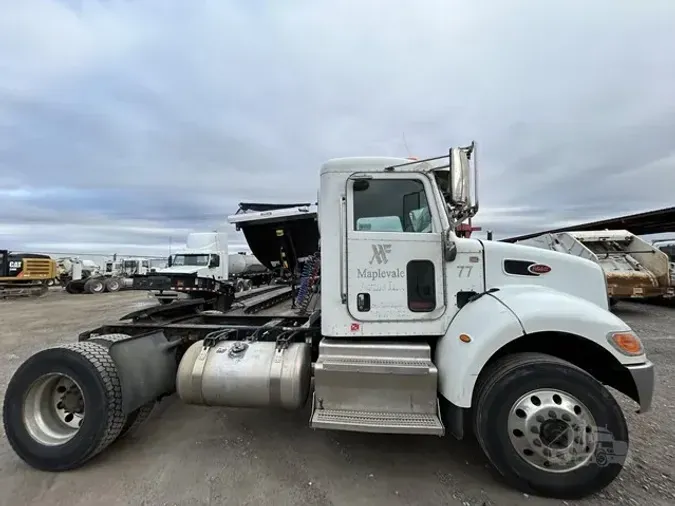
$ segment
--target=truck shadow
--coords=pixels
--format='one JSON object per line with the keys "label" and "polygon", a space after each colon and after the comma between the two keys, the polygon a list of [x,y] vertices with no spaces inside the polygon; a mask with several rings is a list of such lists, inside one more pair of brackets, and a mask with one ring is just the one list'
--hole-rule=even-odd
{"label": "truck shadow", "polygon": [[[395,476],[423,476],[441,486],[455,485],[460,487],[469,484],[478,489],[494,487],[507,488],[489,465],[477,442],[472,436],[460,441],[449,435],[443,437],[410,435],[377,434],[339,431],[314,430],[308,427],[310,412],[309,406],[297,412],[231,408],[214,408],[184,405],[174,398],[163,401],[143,427],[132,437],[118,442],[106,452],[110,457],[102,456],[101,460],[127,458],[124,454],[135,451],[133,446],[140,444],[146,449],[167,444],[178,439],[191,441],[190,446],[201,454],[183,458],[209,460],[211,452],[209,448],[226,447],[228,451],[254,451],[262,455],[274,455],[273,460],[282,459],[286,462],[303,463],[308,469],[343,469],[347,473],[365,476],[375,474],[380,477]],[[277,463],[270,461],[267,465],[274,467]],[[199,440],[201,445],[193,445]]]}

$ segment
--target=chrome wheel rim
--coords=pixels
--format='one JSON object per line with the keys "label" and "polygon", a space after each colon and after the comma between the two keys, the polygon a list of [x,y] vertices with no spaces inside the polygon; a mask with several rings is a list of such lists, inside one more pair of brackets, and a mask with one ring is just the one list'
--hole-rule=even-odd
{"label": "chrome wheel rim", "polygon": [[78,432],[83,422],[85,414],[85,405],[82,390],[78,384],[68,376],[54,373],[43,376],[34,382],[28,390],[23,405],[23,419],[25,427],[32,438],[39,443],[46,446],[54,446],[61,445],[71,440]]}
{"label": "chrome wheel rim", "polygon": [[527,463],[538,469],[552,473],[567,473],[585,466],[594,456],[597,444],[596,439],[597,425],[592,413],[580,400],[566,392],[550,389],[539,389],[525,394],[514,403],[509,413],[508,424],[509,438],[514,449]]}

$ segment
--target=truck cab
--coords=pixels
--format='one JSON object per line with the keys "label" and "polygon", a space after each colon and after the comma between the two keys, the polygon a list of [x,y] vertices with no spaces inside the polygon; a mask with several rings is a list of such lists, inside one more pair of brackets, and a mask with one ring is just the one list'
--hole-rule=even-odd
{"label": "truck cab", "polygon": [[155,270],[159,274],[193,274],[201,278],[210,278],[218,280],[228,280],[228,246],[226,234],[217,232],[188,233],[186,248],[179,251],[170,257],[170,266]]}
{"label": "truck cab", "polygon": [[[319,202],[320,230],[340,229],[340,234],[322,234],[322,330],[327,335],[339,337],[388,335],[444,335],[449,324],[470,299],[491,290],[499,290],[505,297],[526,287],[534,294],[554,292],[565,300],[584,300],[600,311],[608,309],[603,270],[594,263],[577,258],[523,246],[460,237],[454,232],[460,223],[477,212],[477,203],[471,203],[467,149],[451,155],[464,169],[455,169],[454,180],[447,164],[439,166],[438,161],[407,162],[400,159],[374,158],[358,158],[334,160],[324,166],[321,172],[321,194]],[[448,189],[455,184],[454,194]]]}
{"label": "truck cab", "polygon": [[[599,384],[612,386],[632,397],[644,412],[650,409],[654,382],[653,365],[647,360],[642,344],[629,326],[609,310],[605,273],[597,263],[567,254],[520,245],[461,237],[456,232],[458,226],[477,213],[475,147],[452,148],[447,156],[417,161],[380,157],[342,158],[325,163],[320,172],[319,223],[321,234],[321,341],[315,366],[312,428],[435,434],[449,432],[460,438],[471,430],[494,465],[511,482],[529,481],[538,490],[564,498],[565,482],[580,495],[615,478],[620,465],[580,477],[596,444],[577,447],[567,439],[565,454],[559,461],[549,458],[548,437],[538,436],[558,426],[560,417],[591,432],[601,425],[611,432],[616,441],[627,441],[627,427],[615,401],[595,402],[612,396]],[[567,475],[562,481],[544,477],[549,470],[555,476]]]}

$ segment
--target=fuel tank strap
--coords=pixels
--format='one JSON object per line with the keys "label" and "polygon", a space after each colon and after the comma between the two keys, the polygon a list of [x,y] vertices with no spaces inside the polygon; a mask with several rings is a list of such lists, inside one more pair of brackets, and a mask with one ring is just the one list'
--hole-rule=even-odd
{"label": "fuel tank strap", "polygon": [[281,379],[283,371],[284,349],[276,348],[270,368],[270,399],[271,405],[281,405]]}
{"label": "fuel tank strap", "polygon": [[205,404],[202,391],[201,384],[209,352],[211,348],[207,346],[203,346],[196,359],[190,378],[190,389],[197,397],[202,404]]}

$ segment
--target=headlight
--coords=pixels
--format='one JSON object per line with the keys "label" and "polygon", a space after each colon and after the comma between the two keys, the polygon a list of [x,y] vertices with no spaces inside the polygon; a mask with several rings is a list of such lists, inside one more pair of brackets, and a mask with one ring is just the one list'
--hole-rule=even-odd
{"label": "headlight", "polygon": [[612,332],[608,334],[607,338],[609,342],[616,350],[625,355],[630,356],[639,356],[644,354],[644,349],[640,339],[632,332],[628,331],[622,331],[618,332]]}

